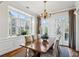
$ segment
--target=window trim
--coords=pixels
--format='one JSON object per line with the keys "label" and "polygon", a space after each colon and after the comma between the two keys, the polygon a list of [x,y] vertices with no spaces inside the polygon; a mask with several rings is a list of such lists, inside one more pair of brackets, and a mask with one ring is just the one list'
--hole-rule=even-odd
{"label": "window trim", "polygon": [[[9,10],[13,10],[20,13],[29,17],[31,17],[32,20],[33,18],[35,17],[25,12],[23,12],[23,11],[18,9],[11,6],[8,6],[8,12],[11,11]],[[13,35],[10,35],[9,32],[9,25],[10,17],[9,12],[8,15],[8,37],[12,37],[19,36],[17,34]],[[32,30],[32,26],[31,29]],[[32,22],[32,21],[31,20],[31,22]],[[33,31],[31,31],[31,32],[32,32]],[[29,34],[28,33],[28,35],[29,35]]]}

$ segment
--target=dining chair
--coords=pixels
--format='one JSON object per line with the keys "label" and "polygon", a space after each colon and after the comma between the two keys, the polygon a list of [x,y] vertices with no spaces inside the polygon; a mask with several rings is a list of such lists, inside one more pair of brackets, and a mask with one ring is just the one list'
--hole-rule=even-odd
{"label": "dining chair", "polygon": [[55,40],[53,47],[53,55],[54,57],[58,57],[59,55],[59,40]]}
{"label": "dining chair", "polygon": [[34,40],[34,35],[31,35],[33,42],[34,42],[35,38]]}
{"label": "dining chair", "polygon": [[[25,36],[25,46],[27,46],[33,43],[31,42],[34,42],[34,36],[32,35],[28,36]],[[32,57],[36,56],[37,53],[34,51],[28,48],[26,48],[26,56],[28,57]]]}
{"label": "dining chair", "polygon": [[[25,46],[27,46],[31,44],[33,40],[32,41],[32,36],[25,36]],[[26,56],[28,57],[33,55],[34,54],[33,51],[28,48],[26,48]]]}

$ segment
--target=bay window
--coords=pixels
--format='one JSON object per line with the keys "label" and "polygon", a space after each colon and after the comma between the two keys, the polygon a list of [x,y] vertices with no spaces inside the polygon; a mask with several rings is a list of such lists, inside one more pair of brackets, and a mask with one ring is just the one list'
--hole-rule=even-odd
{"label": "bay window", "polygon": [[17,35],[27,35],[32,33],[34,29],[33,27],[34,23],[34,17],[32,16],[27,15],[22,13],[15,10],[10,9],[9,12],[9,34],[10,36]]}

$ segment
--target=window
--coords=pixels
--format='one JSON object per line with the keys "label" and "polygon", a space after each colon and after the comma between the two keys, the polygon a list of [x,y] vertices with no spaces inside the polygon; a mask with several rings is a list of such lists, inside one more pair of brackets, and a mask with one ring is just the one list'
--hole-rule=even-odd
{"label": "window", "polygon": [[48,20],[46,19],[42,19],[41,22],[41,35],[44,35],[46,32],[48,35]]}
{"label": "window", "polygon": [[32,25],[34,25],[33,22],[34,20],[32,16],[26,15],[22,13],[18,12],[15,10],[10,9],[9,12],[9,34],[10,36],[15,35],[24,35],[32,33],[32,29],[33,29]]}

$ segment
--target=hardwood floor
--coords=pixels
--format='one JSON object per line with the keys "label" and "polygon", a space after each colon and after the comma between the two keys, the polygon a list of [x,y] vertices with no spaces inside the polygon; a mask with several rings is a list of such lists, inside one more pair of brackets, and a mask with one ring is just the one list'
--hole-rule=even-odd
{"label": "hardwood floor", "polygon": [[0,57],[25,57],[25,52],[26,52],[25,48],[21,47],[23,48],[19,48],[15,50],[5,54]]}
{"label": "hardwood floor", "polygon": [[[76,51],[70,48],[62,46],[60,46],[60,50],[61,54],[60,52],[60,57],[79,57],[79,52]],[[10,53],[4,55],[1,57],[25,57],[26,53],[26,49],[24,48],[20,48]]]}

